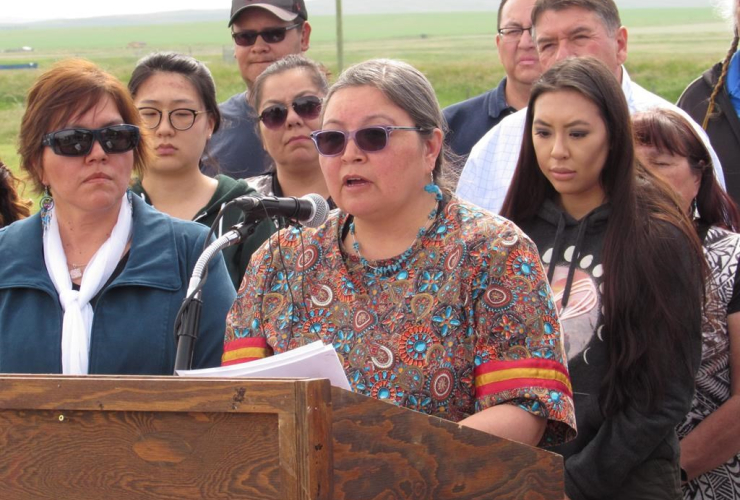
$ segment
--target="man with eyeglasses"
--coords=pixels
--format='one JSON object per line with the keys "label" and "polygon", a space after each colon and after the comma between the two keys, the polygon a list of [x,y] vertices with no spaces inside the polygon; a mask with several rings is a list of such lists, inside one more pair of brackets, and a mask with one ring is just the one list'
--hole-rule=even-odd
{"label": "man with eyeglasses", "polygon": [[444,115],[449,127],[448,140],[453,151],[460,156],[467,156],[474,145],[492,128],[508,115],[527,106],[531,87],[541,74],[540,64],[532,37],[531,14],[535,0],[502,0],[498,8],[496,44],[499,58],[506,74],[497,87],[482,94],[451,106],[444,109]]}
{"label": "man with eyeglasses", "polygon": [[[543,72],[547,70],[557,62],[568,57],[595,57],[610,69],[621,84],[631,113],[657,108],[672,109],[687,118],[697,131],[711,154],[717,178],[724,189],[724,179],[720,162],[704,130],[683,111],[673,104],[641,87],[631,80],[623,64],[627,57],[627,30],[621,23],[617,7],[613,0],[537,0],[532,11],[533,34]],[[526,108],[505,118],[482,138],[471,151],[457,185],[457,195],[461,198],[474,203],[495,213],[500,211],[518,161],[524,131]]]}
{"label": "man with eyeglasses", "polygon": [[241,75],[247,86],[247,91],[238,93],[219,105],[222,118],[221,128],[213,135],[206,148],[206,153],[218,165],[218,172],[237,178],[245,178],[263,174],[268,166],[269,159],[256,132],[256,114],[246,100],[249,88],[258,76],[272,63],[290,54],[301,54],[308,50],[311,27],[307,21],[307,13],[304,0],[233,0],[229,24],[234,42],[234,51]]}

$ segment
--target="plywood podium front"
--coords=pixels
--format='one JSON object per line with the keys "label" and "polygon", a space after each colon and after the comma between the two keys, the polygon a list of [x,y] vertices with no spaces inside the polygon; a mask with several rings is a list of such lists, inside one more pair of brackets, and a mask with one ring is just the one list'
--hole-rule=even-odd
{"label": "plywood podium front", "polygon": [[333,387],[325,379],[212,379],[168,377],[0,375],[0,496],[5,500],[49,499],[100,500],[177,499],[378,500],[423,499],[492,499],[563,500],[562,458],[558,455],[503,439]]}

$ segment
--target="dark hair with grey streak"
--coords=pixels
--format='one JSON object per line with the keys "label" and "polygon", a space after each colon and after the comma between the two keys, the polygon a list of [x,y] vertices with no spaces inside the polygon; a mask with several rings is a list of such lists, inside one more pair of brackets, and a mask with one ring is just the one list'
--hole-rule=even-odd
{"label": "dark hair with grey streak", "polygon": [[608,33],[612,35],[622,26],[621,21],[617,7],[613,0],[537,0],[532,11],[532,24],[536,25],[538,18],[545,12],[551,10],[556,12],[571,8],[579,8],[593,12],[600,18]]}
{"label": "dark hair with grey streak", "polygon": [[[448,128],[431,84],[421,72],[412,66],[402,61],[387,59],[373,59],[351,66],[340,75],[337,81],[330,89],[324,101],[324,109],[335,93],[343,89],[351,87],[368,86],[376,89],[383,93],[387,99],[404,111],[410,116],[415,125],[430,133],[436,128],[440,129],[446,136]],[[436,160],[433,175],[435,183],[439,185],[447,199],[452,193],[451,185],[446,169],[452,158],[447,142],[443,141],[442,148]],[[323,108],[321,118],[323,123]]]}
{"label": "dark hair with grey streak", "polygon": [[301,55],[295,54],[291,54],[273,63],[269,66],[256,78],[254,84],[249,88],[248,99],[250,104],[257,112],[262,103],[263,97],[264,82],[269,77],[295,69],[301,69],[307,72],[316,88],[324,95],[327,93],[329,87],[326,76],[327,70],[317,63]]}

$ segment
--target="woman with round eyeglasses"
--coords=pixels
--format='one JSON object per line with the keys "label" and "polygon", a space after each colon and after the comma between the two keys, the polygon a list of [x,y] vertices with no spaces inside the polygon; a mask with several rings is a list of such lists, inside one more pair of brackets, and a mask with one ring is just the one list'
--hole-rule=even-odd
{"label": "woman with round eyeglasses", "polygon": [[[129,89],[139,110],[143,126],[150,130],[155,154],[155,158],[133,186],[131,190],[157,209],[176,218],[195,221],[210,227],[225,204],[240,196],[257,194],[246,182],[222,175],[211,178],[201,171],[201,157],[210,137],[219,127],[220,115],[215,92],[215,84],[209,70],[204,64],[189,56],[172,52],[150,54],[138,62],[129,82]],[[257,226],[254,233],[242,243],[225,249],[223,253],[234,287],[238,288],[252,253],[274,230],[274,226],[268,219]],[[235,207],[225,212],[217,232],[218,236],[245,218]]]}
{"label": "woman with round eyeglasses", "polygon": [[[20,131],[19,146],[22,167],[36,190],[43,193],[40,213],[0,229],[0,367],[0,373],[123,374],[172,374],[176,350],[174,331],[175,316],[185,296],[191,274],[207,236],[207,229],[194,223],[176,220],[151,208],[127,190],[132,172],[142,173],[152,154],[140,132],[141,118],[125,86],[91,62],[66,59],[39,77],[30,89]],[[218,257],[210,264],[193,366],[206,367],[217,364],[221,355],[225,316],[235,295],[222,258]]]}
{"label": "woman with round eyeglasses", "polygon": [[230,364],[283,352],[317,340],[332,345],[341,359],[353,391],[531,445],[550,445],[570,440],[575,433],[570,382],[563,355],[559,321],[536,248],[513,224],[453,197],[445,181],[444,120],[431,84],[418,70],[397,60],[372,60],[351,67],[341,75],[324,100],[320,129],[312,134],[329,191],[339,208],[320,229],[282,230],[257,252],[249,266],[243,287],[228,318],[223,364]]}
{"label": "woman with round eyeglasses", "polygon": [[267,174],[246,179],[259,193],[266,195],[300,197],[310,193],[317,193],[329,199],[329,193],[321,171],[317,153],[310,136],[311,132],[319,127],[319,117],[323,98],[329,88],[322,68],[314,62],[300,55],[290,55],[272,64],[258,76],[249,93],[250,103],[259,115],[258,134],[261,138],[265,149],[272,159],[272,167]]}

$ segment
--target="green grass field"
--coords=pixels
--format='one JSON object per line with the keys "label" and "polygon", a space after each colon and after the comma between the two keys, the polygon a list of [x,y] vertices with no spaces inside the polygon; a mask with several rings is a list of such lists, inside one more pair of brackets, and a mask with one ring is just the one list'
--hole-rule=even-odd
{"label": "green grass field", "polygon": [[[153,50],[176,50],[190,54],[206,62],[214,73],[220,102],[244,88],[231,54],[231,42],[225,20],[221,23],[174,24],[170,25],[61,29],[36,29],[24,28],[0,30],[0,49],[34,46],[34,53],[0,53],[0,64],[36,61],[40,69],[0,71],[0,157],[13,168],[17,166],[16,138],[23,110],[25,93],[36,77],[55,61],[65,57],[84,57],[96,62],[125,82],[138,59]],[[503,70],[497,58],[494,39],[495,12],[467,13],[346,16],[344,22],[345,66],[373,57],[390,57],[406,60],[423,71],[434,85],[441,105],[445,106],[478,94],[494,86],[503,75]],[[622,11],[623,22],[629,29],[629,57],[627,66],[633,79],[645,87],[674,102],[685,87],[705,69],[724,56],[732,36],[728,27],[710,8],[702,9],[635,9]],[[333,17],[317,17],[310,19],[313,29],[309,56],[337,72],[335,26]],[[130,42],[145,42],[145,48],[127,48]]]}

